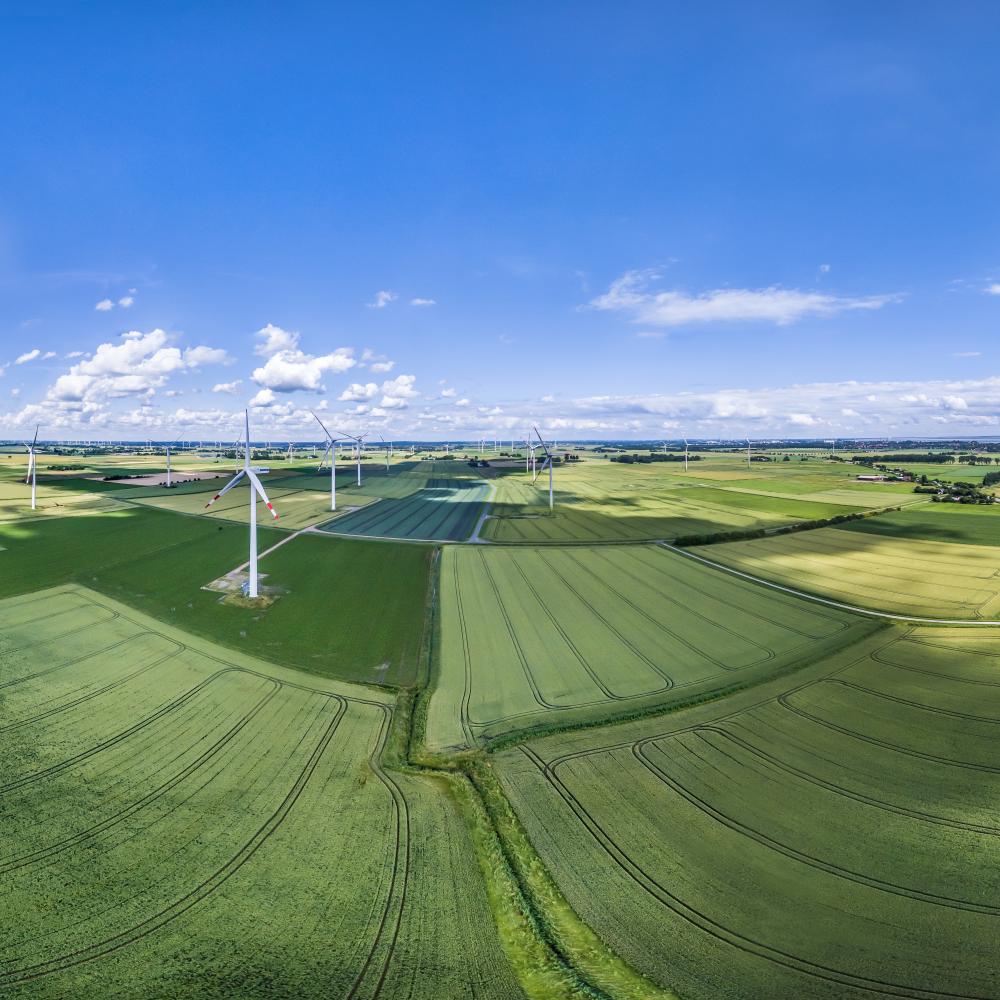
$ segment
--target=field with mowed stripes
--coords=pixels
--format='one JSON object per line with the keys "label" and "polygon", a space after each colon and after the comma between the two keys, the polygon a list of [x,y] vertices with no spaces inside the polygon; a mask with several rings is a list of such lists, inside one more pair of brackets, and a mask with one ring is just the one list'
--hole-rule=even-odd
{"label": "field with mowed stripes", "polygon": [[521,994],[500,947],[468,833],[449,796],[431,778],[388,772],[380,764],[392,719],[391,697],[270,666],[190,637],[86,589],[69,586],[0,602],[0,880],[0,989],[17,998],[194,997],[515,997]]}
{"label": "field with mowed stripes", "polygon": [[597,719],[664,705],[762,678],[799,660],[839,646],[872,627],[847,614],[746,583],[657,546],[568,547],[539,549],[482,546],[446,548],[441,557],[441,640],[439,678],[428,715],[428,742],[437,748],[474,744],[516,730]]}
{"label": "field with mowed stripes", "polygon": [[[947,541],[919,536],[927,531],[925,516],[916,521],[912,535],[901,531],[900,524],[910,512],[903,511],[885,534],[875,525],[862,530],[827,528],[774,537],[697,547],[692,553],[785,586],[864,608],[909,616],[964,620],[1000,620],[1000,550],[994,545]],[[981,539],[985,517],[1000,517],[988,509],[985,516],[973,517]],[[963,529],[956,523],[956,534]],[[953,515],[956,521],[965,515]]]}
{"label": "field with mowed stripes", "polygon": [[428,479],[426,486],[401,499],[388,498],[320,526],[322,530],[338,534],[410,540],[466,541],[473,532],[491,492],[489,485],[481,480],[467,479],[435,479]]}
{"label": "field with mowed stripes", "polygon": [[799,672],[715,702],[655,719],[552,736],[504,751],[495,761],[502,783],[543,860],[575,909],[623,958],[689,1000],[758,997],[777,999],[997,997],[997,922],[1000,917],[1000,832],[996,809],[1000,788],[1000,638],[994,629],[885,626],[874,635]]}
{"label": "field with mowed stripes", "polygon": [[555,474],[555,511],[548,511],[547,474],[532,484],[530,476],[517,469],[492,478],[498,489],[481,536],[492,541],[527,544],[672,539],[681,535],[775,526],[794,522],[820,519],[914,499],[888,490],[867,493],[841,471],[835,477],[822,465],[807,476],[796,470],[761,479],[761,470],[739,472],[735,462],[714,458],[683,473],[672,463],[638,466],[592,460],[558,467]]}

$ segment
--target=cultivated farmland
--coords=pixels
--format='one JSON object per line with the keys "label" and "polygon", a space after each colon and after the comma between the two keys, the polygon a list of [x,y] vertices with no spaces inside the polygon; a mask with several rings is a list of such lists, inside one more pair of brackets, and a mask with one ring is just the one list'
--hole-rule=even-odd
{"label": "cultivated farmland", "polygon": [[[776,537],[698,547],[692,553],[783,585],[863,608],[911,616],[949,619],[1000,620],[1000,579],[997,575],[998,549],[991,545],[935,540],[931,532],[987,539],[990,523],[1000,524],[1000,513],[986,508],[982,514],[960,510],[953,515],[930,515],[914,517],[912,538],[907,528],[911,511],[902,512],[883,529],[878,524],[866,525],[863,529],[827,528]],[[965,514],[971,514],[968,529],[962,524]]]}
{"label": "cultivated farmland", "polygon": [[995,997],[1000,851],[995,804],[1000,791],[1000,637],[990,629],[911,629],[894,625],[798,673],[714,703],[660,718],[542,739],[499,755],[501,780],[539,852],[573,906],[619,953],[649,976],[693,1000],[734,998]]}
{"label": "cultivated farmland", "polygon": [[490,493],[490,487],[481,480],[464,479],[430,479],[425,487],[402,499],[385,499],[364,509],[346,515],[321,526],[322,530],[340,534],[411,540],[463,541],[469,538],[478,522]]}
{"label": "cultivated farmland", "polygon": [[799,660],[839,646],[868,626],[843,613],[756,587],[653,545],[531,549],[488,547],[447,548],[442,554],[440,675],[429,713],[428,740],[435,747],[471,745],[514,730],[592,720],[661,706],[762,678]]}
{"label": "cultivated farmland", "polygon": [[[269,607],[255,608],[228,601],[217,592],[201,589],[247,561],[247,528],[228,520],[216,523],[207,518],[183,517],[146,507],[135,506],[98,517],[47,519],[0,525],[0,597],[16,595],[66,582],[82,583],[167,622],[242,651],[251,642],[267,659],[322,675],[378,683],[409,684],[416,678],[432,552],[426,548],[341,540],[328,536],[302,535],[290,541],[288,533],[265,527],[259,530],[261,553],[281,540],[288,542],[260,561],[263,585],[277,589],[277,599]],[[378,602],[373,604],[372,589],[358,585],[358,580],[378,580]]]}
{"label": "cultivated farmland", "polygon": [[289,672],[202,642],[83,588],[65,587],[0,602],[0,790],[3,800],[0,868],[6,886],[0,900],[0,983],[6,995],[29,998],[184,997],[481,997],[501,999],[521,995],[494,932],[485,891],[466,830],[449,799],[433,779],[388,773],[380,764],[391,722],[390,697]]}
{"label": "cultivated farmland", "polygon": [[484,538],[500,542],[528,544],[672,539],[681,535],[766,527],[851,513],[863,509],[914,501],[913,494],[885,489],[873,491],[858,483],[842,466],[817,462],[807,463],[808,469],[798,469],[794,463],[749,472],[728,456],[715,456],[684,473],[674,462],[640,466],[594,460],[559,467],[555,474],[556,508],[551,514],[547,505],[547,478],[542,476],[534,486],[522,470],[506,470],[492,478],[498,490],[482,532]]}

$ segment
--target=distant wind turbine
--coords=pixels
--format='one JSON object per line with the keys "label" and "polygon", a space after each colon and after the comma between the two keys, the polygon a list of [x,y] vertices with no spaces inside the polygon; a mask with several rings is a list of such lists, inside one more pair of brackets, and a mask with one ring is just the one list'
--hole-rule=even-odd
{"label": "distant wind turbine", "polygon": [[36,449],[39,426],[36,423],[36,429],[32,443],[30,445],[26,442],[23,443],[28,452],[28,467],[25,482],[30,483],[31,489],[31,509],[36,511],[36,484],[37,480],[36,469]]}
{"label": "distant wind turbine", "polygon": [[684,457],[684,467],[686,473],[688,470],[688,440],[684,439],[685,448]]}
{"label": "distant wind turbine", "polygon": [[553,463],[553,458],[552,454],[542,440],[536,426],[534,429],[539,441],[539,445],[545,453],[546,458],[540,470],[534,473],[533,483],[537,480],[538,476],[547,469],[549,473],[549,507],[551,512],[554,507]]}
{"label": "distant wind turbine", "polygon": [[168,443],[166,446],[166,485],[168,488],[172,486],[172,478],[170,458],[170,447]]}
{"label": "distant wind turbine", "polygon": [[322,429],[327,439],[327,447],[320,459],[320,462],[317,471],[321,471],[323,463],[328,453],[330,454],[331,466],[331,511],[336,511],[336,469],[337,447],[338,440],[333,437],[317,415],[314,413],[312,414]]}
{"label": "distant wind turbine", "polygon": [[746,440],[747,446],[747,462],[748,472],[751,468],[751,457],[750,459],[751,445],[750,440],[747,436]]}
{"label": "distant wind turbine", "polygon": [[243,468],[206,505],[206,510],[246,476],[250,485],[249,542],[249,570],[248,595],[252,600],[258,597],[258,578],[257,565],[258,561],[256,508],[258,494],[263,501],[272,517],[276,520],[278,516],[251,464],[251,454],[248,409],[245,413],[246,429],[246,440]]}
{"label": "distant wind turbine", "polygon": [[361,463],[363,440],[366,435],[357,436],[348,434],[345,432],[338,431],[338,433],[353,441],[355,445],[355,449],[357,468],[357,485],[359,488],[362,484]]}

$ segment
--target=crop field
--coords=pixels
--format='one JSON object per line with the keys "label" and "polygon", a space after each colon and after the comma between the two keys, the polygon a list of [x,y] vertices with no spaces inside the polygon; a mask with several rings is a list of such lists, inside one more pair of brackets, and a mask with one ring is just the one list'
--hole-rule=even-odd
{"label": "crop field", "polygon": [[440,674],[428,716],[428,743],[437,748],[471,745],[514,730],[595,719],[670,703],[769,675],[804,655],[836,648],[869,626],[844,613],[749,584],[656,546],[572,547],[540,550],[478,546],[449,548],[442,553]]}
{"label": "crop field", "polygon": [[1000,542],[1000,507],[993,505],[971,505],[932,503],[925,502],[919,506],[840,526],[840,529],[887,537],[995,546]]}
{"label": "crop field", "polygon": [[386,499],[322,525],[321,529],[339,534],[414,540],[464,541],[473,533],[490,493],[490,486],[483,481],[467,479],[430,479],[427,486],[402,499]]}
{"label": "crop field", "polygon": [[66,587],[0,602],[0,719],[4,808],[0,860],[5,886],[0,903],[0,980],[6,996],[98,1000],[111,996],[280,998],[285,997],[518,997],[520,993],[499,943],[468,834],[449,799],[432,779],[386,772],[380,763],[392,716],[389,697],[276,668],[191,638],[83,588]]}
{"label": "crop field", "polygon": [[1000,855],[996,805],[1000,790],[1000,636],[996,630],[886,627],[854,646],[797,673],[715,702],[656,719],[548,737],[502,752],[496,764],[505,788],[543,860],[578,913],[625,959],[687,1000],[758,997],[780,1000],[887,997],[995,997]]}
{"label": "crop field", "polygon": [[27,485],[0,481],[0,523],[11,522],[34,518],[61,517],[99,513],[106,513],[122,508],[122,504],[110,494],[105,492],[73,491],[48,487],[39,483],[36,494],[36,510],[31,510],[30,489]]}
{"label": "crop field", "polygon": [[[0,598],[70,582],[81,583],[173,625],[241,651],[253,642],[258,654],[280,664],[301,668],[315,674],[376,683],[409,684],[416,676],[432,552],[424,548],[301,535],[261,559],[262,586],[277,588],[279,595],[270,607],[255,609],[224,601],[219,594],[201,588],[247,561],[247,531],[245,525],[205,518],[181,517],[146,507],[135,506],[109,514],[0,524]],[[287,533],[264,527],[259,530],[260,552],[289,537]],[[369,588],[359,586],[358,580],[378,580],[377,610]]]}
{"label": "crop field", "polygon": [[[271,484],[270,480],[264,480],[264,485],[269,497],[279,514],[279,519],[273,522],[273,527],[285,530],[297,530],[343,514],[354,508],[371,503],[373,498],[341,491],[338,483],[338,512],[331,512],[329,488],[325,491],[315,483],[311,489],[291,489]],[[225,483],[219,480],[204,482],[201,489],[177,493],[172,489],[153,496],[135,495],[130,501],[180,513],[248,523],[249,489],[241,483],[206,510],[206,504]],[[258,521],[272,523],[272,519],[262,504],[258,504]]]}
{"label": "crop field", "polygon": [[[895,516],[899,536],[875,527],[864,530],[825,528],[781,536],[698,547],[692,553],[773,582],[860,607],[897,614],[946,619],[1000,620],[1000,580],[997,547],[961,541],[942,541],[905,533],[909,511]],[[942,515],[941,523],[961,524],[960,517],[967,511],[956,511],[956,515]],[[996,512],[987,510],[984,515],[972,514],[974,525],[984,525],[986,516],[1000,517]],[[931,513],[924,516],[923,509],[914,524],[933,525]],[[973,536],[984,537],[982,527]]]}
{"label": "crop field", "polygon": [[854,480],[860,468],[827,462],[775,463],[755,468],[750,473],[730,456],[715,456],[691,466],[687,474],[678,463],[626,464],[590,460],[557,468],[555,476],[555,512],[548,512],[547,473],[534,484],[520,468],[490,475],[498,490],[481,536],[492,541],[525,544],[672,539],[682,535],[767,527],[800,521],[826,518],[872,508],[916,502],[911,488],[874,490]]}

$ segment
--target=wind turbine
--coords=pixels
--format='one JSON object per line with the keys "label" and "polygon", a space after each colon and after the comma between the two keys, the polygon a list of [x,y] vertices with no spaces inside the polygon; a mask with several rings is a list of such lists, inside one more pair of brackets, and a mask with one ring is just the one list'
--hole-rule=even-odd
{"label": "wind turbine", "polygon": [[751,447],[750,440],[747,436],[746,440],[747,446],[747,463],[748,471],[752,470],[751,469],[751,460],[750,455]]}
{"label": "wind turbine", "polygon": [[688,470],[688,440],[684,439],[685,448],[684,457],[684,464],[685,472],[689,471]]}
{"label": "wind turbine", "polygon": [[545,452],[546,458],[540,470],[536,471],[533,479],[533,483],[537,480],[538,476],[548,468],[549,476],[549,504],[550,512],[553,510],[554,504],[553,469],[553,456],[542,440],[536,426],[534,429],[539,441],[539,445]]}
{"label": "wind turbine", "polygon": [[168,443],[166,446],[166,485],[168,488],[172,486],[172,480],[170,458],[170,447]]}
{"label": "wind turbine", "polygon": [[357,468],[357,485],[359,488],[362,484],[361,467],[362,446],[365,435],[357,436],[348,434],[344,432],[338,431],[338,433],[351,440],[355,443],[355,449]]}
{"label": "wind turbine", "polygon": [[247,594],[252,600],[258,597],[258,580],[257,565],[258,561],[257,542],[257,496],[259,495],[272,517],[277,520],[278,516],[251,464],[251,454],[248,409],[245,413],[246,429],[246,439],[243,468],[206,504],[206,509],[236,485],[246,475],[250,485],[249,539],[249,577]]}
{"label": "wind turbine", "polygon": [[330,453],[331,459],[331,510],[336,512],[336,464],[337,440],[330,433],[317,415],[313,413],[314,418],[317,420],[328,440],[327,446],[320,460],[318,471],[322,470],[322,465],[327,453]]}
{"label": "wind turbine", "polygon": [[36,424],[36,431],[31,445],[24,441],[24,445],[28,451],[28,466],[25,483],[30,483],[31,487],[31,509],[36,510],[36,448],[39,425]]}
{"label": "wind turbine", "polygon": [[386,472],[389,473],[390,449],[384,437],[379,432],[379,437],[382,442],[387,445],[385,450],[385,454]]}

